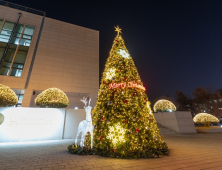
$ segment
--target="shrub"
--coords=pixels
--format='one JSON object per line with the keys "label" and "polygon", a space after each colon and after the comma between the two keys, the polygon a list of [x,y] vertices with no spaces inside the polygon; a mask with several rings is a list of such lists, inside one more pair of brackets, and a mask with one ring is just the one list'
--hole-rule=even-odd
{"label": "shrub", "polygon": [[50,88],[46,90],[39,94],[35,100],[35,104],[38,106],[42,107],[59,108],[64,108],[68,106],[69,105],[69,101],[68,98],[64,92],[57,88]]}
{"label": "shrub", "polygon": [[7,86],[0,84],[0,107],[12,106],[18,103],[18,99],[14,91],[12,90]]}
{"label": "shrub", "polygon": [[159,100],[155,103],[153,108],[154,110],[154,112],[167,112],[176,111],[176,107],[171,101],[163,99],[162,99],[160,100]]}
{"label": "shrub", "polygon": [[206,113],[200,113],[196,115],[193,119],[194,122],[197,123],[202,123],[206,126],[209,127],[211,122],[219,122],[218,118],[217,118],[214,116],[210,114]]}

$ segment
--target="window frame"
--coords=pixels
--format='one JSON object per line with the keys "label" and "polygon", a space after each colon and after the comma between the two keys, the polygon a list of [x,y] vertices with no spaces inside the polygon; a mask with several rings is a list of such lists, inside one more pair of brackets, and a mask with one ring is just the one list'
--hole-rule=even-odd
{"label": "window frame", "polygon": [[[19,39],[18,44],[15,44],[16,46],[15,52],[13,58],[9,69],[7,75],[0,75],[1,76],[8,76],[16,78],[22,78],[23,76],[24,71],[26,67],[28,57],[30,53],[30,50],[29,50],[32,44],[33,36],[35,35],[35,31],[36,27],[32,25],[22,24],[24,23],[20,23],[18,24],[23,25],[23,28],[21,33],[19,33],[20,35]],[[20,43],[22,39],[26,39],[31,41],[29,46],[28,46],[29,48],[27,52],[27,55],[22,69],[18,69],[20,70],[23,70],[20,77],[14,76],[10,76],[10,73],[13,68],[14,61],[16,57],[19,47],[19,46],[23,46],[21,45],[20,44]],[[33,34],[31,35],[24,34],[24,33],[26,26],[27,26],[33,27],[34,31],[33,29]],[[0,27],[0,31],[1,31],[6,21],[11,22],[15,23],[14,22],[14,21],[4,19],[0,18],[2,20],[3,20],[1,25]],[[23,35],[31,36],[31,39],[23,38]],[[17,32],[13,33],[16,34],[16,33]],[[12,36],[15,37],[15,35]],[[18,38],[17,35],[16,37]],[[5,43],[7,42],[2,42]],[[15,68],[17,69],[19,68]]]}

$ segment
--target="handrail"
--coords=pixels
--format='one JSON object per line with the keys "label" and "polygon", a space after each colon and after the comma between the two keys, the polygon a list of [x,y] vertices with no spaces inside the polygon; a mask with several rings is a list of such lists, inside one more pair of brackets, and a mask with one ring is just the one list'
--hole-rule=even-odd
{"label": "handrail", "polygon": [[20,5],[5,1],[1,0],[0,1],[0,5],[6,6],[9,7],[20,10],[35,14],[44,16],[47,14],[45,12],[31,8]]}

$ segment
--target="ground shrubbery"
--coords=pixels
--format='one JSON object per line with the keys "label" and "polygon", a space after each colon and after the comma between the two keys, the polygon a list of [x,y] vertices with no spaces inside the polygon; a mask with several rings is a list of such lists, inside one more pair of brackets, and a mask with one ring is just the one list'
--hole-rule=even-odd
{"label": "ground shrubbery", "polygon": [[12,106],[17,104],[18,103],[18,99],[14,91],[12,90],[7,86],[0,84],[0,107]]}
{"label": "ground shrubbery", "polygon": [[57,108],[64,108],[68,106],[69,105],[69,101],[68,98],[65,93],[60,90],[61,89],[54,88],[50,88],[46,90],[39,94],[35,100],[35,104],[38,106],[42,107]]}

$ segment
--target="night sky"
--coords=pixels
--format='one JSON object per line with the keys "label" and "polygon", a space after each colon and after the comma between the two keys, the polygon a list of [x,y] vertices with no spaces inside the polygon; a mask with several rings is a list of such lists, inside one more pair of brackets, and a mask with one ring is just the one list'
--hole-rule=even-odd
{"label": "night sky", "polygon": [[52,18],[100,31],[100,78],[104,68],[104,66],[116,34],[114,31],[114,26],[119,25],[122,30],[126,46],[132,56],[148,94],[149,99],[153,100],[158,97],[168,95],[173,98],[176,90],[181,90],[190,96],[195,88],[199,86],[206,87],[210,86],[215,89],[222,88],[222,0],[155,0],[139,1],[133,0],[103,1],[65,0],[60,1],[42,0],[8,0],[11,2],[36,9],[41,10],[46,12],[46,16]]}

